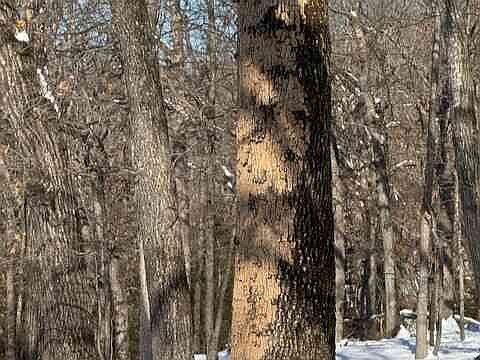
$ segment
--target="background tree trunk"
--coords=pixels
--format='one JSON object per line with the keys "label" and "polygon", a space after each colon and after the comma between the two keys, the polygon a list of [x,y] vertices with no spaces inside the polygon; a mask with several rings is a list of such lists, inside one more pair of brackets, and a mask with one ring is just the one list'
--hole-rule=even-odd
{"label": "background tree trunk", "polygon": [[424,186],[422,210],[422,215],[420,219],[420,241],[418,245],[419,281],[417,299],[417,319],[416,326],[417,342],[415,359],[425,359],[428,355],[428,331],[430,323],[430,342],[433,342],[433,335],[434,324],[432,308],[430,310],[430,321],[429,317],[429,278],[431,274],[431,264],[433,264],[432,253],[432,232],[434,221],[433,217],[437,215],[433,212],[433,192],[438,193],[438,187],[435,169],[439,158],[440,126],[438,116],[438,109],[436,105],[438,101],[437,95],[440,82],[439,74],[440,70],[440,45],[439,38],[440,22],[437,18],[433,40],[432,63],[432,92],[436,98],[430,100],[433,113],[429,115],[428,124],[426,158],[424,173]]}
{"label": "background tree trunk", "polygon": [[336,157],[336,153],[332,147],[331,153],[332,163],[333,202],[335,225],[335,260],[336,278],[335,276],[336,290],[335,296],[336,300],[336,307],[335,311],[336,315],[336,343],[340,342],[343,338],[344,320],[345,280],[345,241],[344,237],[345,233],[344,215],[343,211],[344,201],[344,195],[342,179],[340,178],[338,164]]}
{"label": "background tree trunk", "polygon": [[[377,320],[371,317],[377,314],[377,228],[378,216],[376,206],[376,201],[373,199],[368,201],[368,209],[367,213],[368,221],[368,232],[369,239],[368,252],[368,256],[367,260],[368,264],[368,293],[369,291],[368,298],[367,311],[369,319],[368,332],[369,332],[368,337],[374,339],[378,337],[377,324]],[[368,179],[368,190],[373,194],[375,194],[375,186],[376,182],[374,170],[370,165]]]}
{"label": "background tree trunk", "polygon": [[149,298],[152,336],[152,351],[154,359],[183,360],[190,359],[191,355],[190,343],[191,327],[190,299],[181,239],[176,238],[176,214],[175,191],[172,173],[167,122],[163,107],[158,65],[156,62],[146,2],[142,0],[133,2],[122,0],[117,0],[112,3],[113,20],[116,26],[125,62],[125,81],[130,100],[133,155],[133,160],[138,172],[135,185],[135,192],[138,230],[136,235],[138,242],[143,242],[144,249],[146,278]]}
{"label": "background tree trunk", "polygon": [[216,265],[217,267],[216,250],[215,225],[214,221],[215,209],[213,208],[215,189],[214,171],[215,167],[215,144],[213,138],[213,129],[215,128],[216,108],[216,88],[217,56],[215,14],[215,0],[207,0],[207,7],[208,22],[207,33],[207,46],[210,83],[208,87],[207,102],[207,108],[203,115],[205,123],[204,130],[205,139],[204,144],[204,180],[203,184],[204,200],[204,223],[206,247],[205,268],[206,284],[205,301],[205,334],[207,342],[206,350],[208,360],[216,360],[218,350],[214,341],[216,302],[217,286]]}
{"label": "background tree trunk", "polygon": [[462,239],[460,220],[460,203],[459,198],[458,179],[455,175],[455,219],[454,234],[456,243],[457,251],[458,277],[459,284],[458,293],[459,317],[460,338],[463,342],[465,339],[465,300],[464,271],[464,255]]}
{"label": "background tree trunk", "polygon": [[379,231],[382,237],[384,253],[385,308],[385,337],[391,337],[395,336],[399,328],[399,317],[397,301],[396,282],[396,268],[394,258],[394,242],[391,211],[390,206],[390,196],[389,181],[387,165],[387,133],[383,115],[378,115],[371,95],[369,92],[367,67],[369,50],[366,35],[359,22],[358,15],[352,11],[351,21],[357,43],[362,68],[359,80],[359,85],[364,108],[362,112],[365,117],[364,123],[372,128],[369,133],[373,155],[373,163],[375,172],[376,184],[376,196],[378,212],[379,227]]}
{"label": "background tree trunk", "polygon": [[5,145],[0,145],[0,188],[2,189],[0,193],[0,212],[1,216],[0,221],[0,238],[3,245],[7,261],[6,280],[6,330],[7,334],[6,339],[6,360],[16,360],[16,331],[17,305],[16,286],[15,282],[17,273],[16,269],[18,265],[17,261],[18,253],[17,255],[18,243],[16,229],[16,220],[14,210],[16,206],[15,201],[15,190],[12,183],[7,164],[7,149]]}

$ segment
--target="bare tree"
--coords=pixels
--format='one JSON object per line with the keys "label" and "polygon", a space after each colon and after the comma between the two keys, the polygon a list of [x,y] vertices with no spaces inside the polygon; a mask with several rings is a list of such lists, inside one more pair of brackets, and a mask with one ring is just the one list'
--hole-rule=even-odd
{"label": "bare tree", "polygon": [[[385,304],[385,333],[387,337],[394,337],[399,328],[399,318],[397,301],[396,280],[396,268],[394,258],[394,240],[390,200],[390,185],[387,166],[387,131],[382,111],[379,115],[375,108],[375,103],[369,90],[368,81],[368,73],[367,68],[369,51],[366,33],[360,24],[357,12],[352,12],[351,19],[357,45],[359,51],[360,61],[362,67],[358,85],[362,97],[361,103],[364,107],[361,112],[365,117],[364,121],[366,125],[370,127],[369,135],[371,143],[373,161],[376,183],[376,196],[379,220],[380,232],[383,240],[384,256]],[[378,103],[381,107],[381,98]]]}
{"label": "bare tree", "polygon": [[94,295],[88,285],[88,273],[85,260],[78,254],[88,250],[84,248],[80,236],[80,208],[74,178],[68,168],[73,168],[72,155],[66,144],[73,140],[63,126],[63,119],[50,99],[43,94],[41,80],[37,76],[36,62],[28,45],[15,40],[12,26],[14,15],[12,9],[1,8],[0,13],[1,38],[0,59],[2,66],[0,72],[0,86],[3,95],[0,106],[3,113],[8,114],[8,123],[13,132],[22,154],[31,164],[25,189],[27,205],[26,210],[26,238],[35,240],[29,244],[29,275],[24,284],[25,289],[22,307],[21,324],[17,329],[18,341],[26,346],[21,347],[24,356],[30,357],[37,356],[47,358],[58,357],[71,360],[95,354],[94,337],[94,324],[89,314],[94,308]]}
{"label": "bare tree", "polygon": [[478,195],[478,172],[479,166],[478,135],[474,99],[474,86],[472,74],[472,55],[470,51],[470,33],[465,29],[469,29],[468,23],[462,27],[460,23],[460,16],[457,4],[451,0],[445,0],[444,39],[451,93],[448,99],[451,103],[451,120],[453,124],[455,155],[455,164],[458,175],[459,187],[463,218],[462,223],[462,234],[468,246],[477,292],[477,307],[480,300],[480,243],[476,238],[480,228],[480,205]]}
{"label": "bare tree", "polygon": [[19,245],[17,239],[16,224],[16,220],[14,212],[15,206],[15,190],[12,184],[6,160],[7,152],[7,147],[4,145],[0,145],[0,183],[2,190],[0,194],[0,206],[2,217],[0,223],[0,233],[7,261],[8,261],[6,275],[6,301],[7,305],[6,330],[7,334],[6,349],[6,360],[16,360],[16,313],[17,309],[16,302],[16,287],[15,283],[18,252]]}
{"label": "bare tree", "polygon": [[[181,239],[176,236],[176,215],[175,192],[172,175],[167,120],[164,112],[158,65],[155,58],[151,28],[145,1],[132,2],[120,0],[112,3],[113,18],[120,41],[125,63],[125,82],[130,102],[133,157],[134,166],[139,170],[136,178],[135,191],[138,229],[136,234],[140,251],[143,247],[143,260],[141,254],[140,263],[145,262],[145,269],[140,269],[142,281],[143,313],[142,326],[147,337],[143,337],[143,351],[147,360],[152,356],[156,359],[189,359],[191,330],[190,301]],[[151,345],[148,337],[151,328]]]}
{"label": "bare tree", "polygon": [[333,203],[335,223],[335,249],[336,291],[335,295],[336,301],[336,307],[335,311],[336,317],[336,343],[340,342],[344,335],[344,317],[345,283],[345,237],[345,224],[343,208],[344,208],[344,188],[342,180],[339,174],[338,162],[336,158],[338,154],[332,146],[331,154],[332,160]]}
{"label": "bare tree", "polygon": [[[432,84],[432,92],[435,96],[435,100],[431,99],[433,111],[428,120],[427,146],[427,150],[424,174],[424,192],[422,208],[422,215],[420,219],[420,231],[421,237],[418,244],[419,266],[419,281],[417,299],[417,336],[416,359],[425,359],[428,355],[428,324],[433,322],[429,321],[428,296],[430,271],[432,260],[432,230],[435,223],[433,217],[436,216],[433,207],[433,191],[438,192],[438,185],[436,181],[435,171],[435,167],[438,161],[439,151],[440,123],[437,104],[437,88],[441,87],[439,81],[440,62],[439,53],[439,28],[440,20],[437,18],[433,41],[433,46],[432,73],[434,77]],[[433,313],[430,311],[430,320],[433,320]]]}
{"label": "bare tree", "polygon": [[267,1],[245,1],[240,4],[240,116],[237,130],[238,158],[236,187],[239,205],[238,249],[234,287],[232,335],[233,359],[333,359],[335,351],[334,304],[334,248],[330,154],[331,99],[329,61],[330,47],[326,1],[273,4]]}

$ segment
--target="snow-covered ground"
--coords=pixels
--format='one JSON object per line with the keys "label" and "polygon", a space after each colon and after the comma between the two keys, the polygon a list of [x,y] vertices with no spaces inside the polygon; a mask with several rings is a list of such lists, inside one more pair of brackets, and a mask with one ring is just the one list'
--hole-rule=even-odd
{"label": "snow-covered ground", "polygon": [[[348,341],[341,346],[337,346],[336,356],[336,360],[413,360],[415,357],[415,338],[403,327],[395,339],[386,339],[379,341],[366,341],[362,342]],[[442,328],[442,341],[438,357],[439,360],[474,360],[480,353],[480,327],[471,326],[465,330],[466,338],[464,342],[460,341],[459,329],[456,322],[452,317],[443,321]],[[435,359],[432,354],[429,359]]]}

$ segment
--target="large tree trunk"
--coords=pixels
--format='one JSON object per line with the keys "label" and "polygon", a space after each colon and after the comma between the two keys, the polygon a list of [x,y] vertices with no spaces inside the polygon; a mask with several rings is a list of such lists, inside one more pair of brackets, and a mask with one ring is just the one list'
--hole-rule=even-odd
{"label": "large tree trunk", "polygon": [[174,185],[172,174],[167,123],[163,107],[158,65],[153,50],[152,30],[149,25],[147,7],[144,0],[135,1],[117,0],[112,3],[113,18],[116,27],[125,61],[125,81],[130,101],[133,156],[134,165],[138,170],[135,186],[135,193],[138,229],[137,240],[144,248],[146,280],[150,307],[151,322],[144,327],[151,326],[153,359],[190,359],[191,318],[190,313],[190,300],[181,240],[176,237],[176,210]]}
{"label": "large tree trunk", "polygon": [[331,106],[329,62],[330,45],[328,29],[327,1],[314,1],[281,3],[248,0],[240,3],[240,97],[241,109],[237,132],[238,149],[237,190],[239,205],[238,249],[234,287],[232,339],[234,360],[334,359],[335,353],[335,284],[334,225],[332,209],[330,142]]}
{"label": "large tree trunk", "polygon": [[[474,104],[474,87],[472,75],[471,54],[469,54],[469,39],[465,32],[460,33],[458,26],[458,21],[455,17],[454,5],[452,0],[445,0],[446,10],[444,24],[445,28],[444,35],[448,72],[452,90],[449,99],[452,103],[451,116],[454,131],[455,163],[458,176],[460,196],[463,217],[462,224],[462,231],[463,237],[467,243],[476,285],[477,293],[480,293],[480,242],[477,237],[480,232],[480,221],[479,186],[478,182],[479,176],[479,133]],[[463,40],[458,39],[463,35]]]}
{"label": "large tree trunk", "polygon": [[52,103],[42,96],[33,59],[30,52],[15,42],[10,25],[13,21],[13,14],[7,14],[0,8],[0,91],[3,95],[0,99],[0,111],[8,115],[8,120],[24,157],[32,162],[29,179],[25,190],[28,205],[26,211],[26,240],[31,251],[28,269],[32,273],[26,272],[23,305],[24,312],[22,328],[24,337],[21,341],[27,345],[22,350],[27,358],[37,356],[45,360],[60,359],[75,360],[95,355],[95,324],[90,315],[94,310],[94,298],[89,283],[86,261],[78,254],[88,250],[82,245],[79,226],[79,207],[73,178],[69,168],[73,168],[70,151],[67,144],[71,139],[62,128],[62,124]]}

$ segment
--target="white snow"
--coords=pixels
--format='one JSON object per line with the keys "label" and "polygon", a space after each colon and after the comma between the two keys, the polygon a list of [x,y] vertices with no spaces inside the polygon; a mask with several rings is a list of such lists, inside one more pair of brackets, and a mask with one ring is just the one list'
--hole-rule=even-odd
{"label": "white snow", "polygon": [[46,67],[45,66],[42,73],[42,70],[38,68],[37,71],[41,88],[42,96],[51,102],[53,105],[57,114],[59,113],[59,109],[57,104],[55,98],[50,90],[47,82],[46,77],[44,74],[48,75],[48,71]]}
{"label": "white snow", "polygon": [[403,317],[415,317],[416,315],[416,314],[413,310],[409,309],[403,309],[400,311],[400,315]]}
{"label": "white snow", "polygon": [[18,31],[15,33],[15,37],[19,42],[23,42],[28,43],[30,40],[28,34],[25,30],[21,30],[23,31]]}
{"label": "white snow", "polygon": [[217,353],[218,360],[229,360],[230,358],[230,351],[228,350],[224,350]]}
{"label": "white snow", "polygon": [[[396,338],[377,341],[347,341],[337,346],[336,353],[336,360],[415,360],[415,338],[410,336],[407,330],[402,327]],[[443,321],[442,326],[442,341],[438,357],[439,360],[472,360],[480,354],[480,329],[471,330],[465,329],[466,338],[464,342],[460,342],[458,323],[451,317]],[[429,355],[428,359],[434,359],[433,355]]]}
{"label": "white snow", "polygon": [[[218,360],[230,360],[230,351],[228,350],[224,350],[219,352],[218,351],[217,356]],[[207,360],[207,355],[205,354],[194,354],[193,357],[194,360]]]}
{"label": "white snow", "polygon": [[409,339],[411,336],[410,332],[402,325],[400,328],[400,329],[395,338],[398,339]]}
{"label": "white snow", "polygon": [[233,179],[234,178],[234,174],[224,165],[221,165],[221,167],[224,173],[225,177],[229,179]]}

